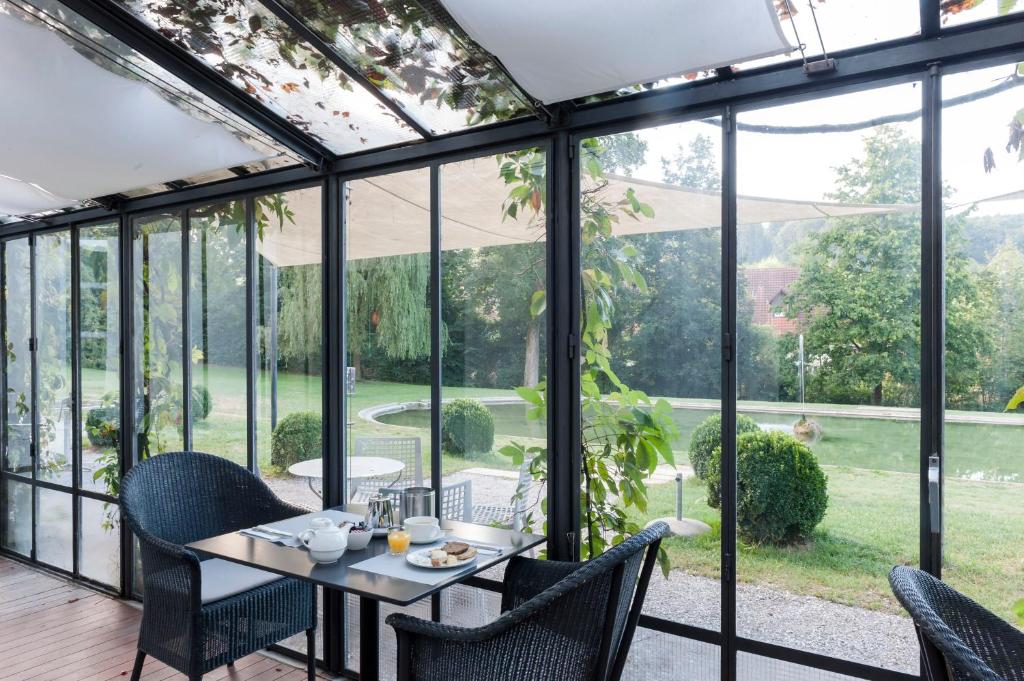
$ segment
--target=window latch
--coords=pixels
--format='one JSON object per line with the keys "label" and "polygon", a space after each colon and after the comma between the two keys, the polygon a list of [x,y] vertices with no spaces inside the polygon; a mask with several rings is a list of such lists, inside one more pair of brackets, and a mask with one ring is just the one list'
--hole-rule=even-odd
{"label": "window latch", "polygon": [[941,534],[941,476],[940,459],[938,455],[933,455],[929,457],[928,476],[928,501],[929,507],[930,529],[931,533],[936,534]]}

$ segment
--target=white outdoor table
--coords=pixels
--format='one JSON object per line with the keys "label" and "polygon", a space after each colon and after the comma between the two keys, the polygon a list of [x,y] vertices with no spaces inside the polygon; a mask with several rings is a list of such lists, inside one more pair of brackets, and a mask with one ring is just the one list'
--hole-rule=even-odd
{"label": "white outdoor table", "polygon": [[[399,460],[385,457],[359,456],[347,458],[347,462],[349,478],[354,480],[394,475],[397,481],[406,464]],[[313,487],[313,479],[322,479],[323,473],[323,462],[322,458],[316,458],[294,464],[288,468],[288,472],[294,476],[306,478],[311,490],[320,498],[321,494]]]}

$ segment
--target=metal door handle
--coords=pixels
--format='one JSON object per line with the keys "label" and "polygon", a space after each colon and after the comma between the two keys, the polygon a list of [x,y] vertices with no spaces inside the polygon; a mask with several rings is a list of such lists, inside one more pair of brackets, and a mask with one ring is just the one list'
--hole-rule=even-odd
{"label": "metal door handle", "polygon": [[928,477],[928,496],[930,523],[930,530],[932,534],[937,534],[941,533],[941,489],[940,483],[941,479],[940,458],[936,455],[929,456]]}

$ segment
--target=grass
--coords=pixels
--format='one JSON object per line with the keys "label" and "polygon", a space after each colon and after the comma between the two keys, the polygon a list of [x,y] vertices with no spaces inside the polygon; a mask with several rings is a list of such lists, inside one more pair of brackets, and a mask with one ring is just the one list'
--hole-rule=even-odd
{"label": "grass", "polygon": [[[810,543],[792,547],[740,546],[737,569],[738,581],[765,585],[859,607],[900,612],[889,591],[886,575],[895,563],[918,563],[918,423],[879,419],[820,417],[824,438],[812,447],[829,477],[830,508]],[[1012,602],[1024,595],[1024,484],[996,480],[1024,480],[1023,427],[950,422],[947,426],[947,464],[944,579],[994,611],[1010,619]],[[213,413],[194,427],[195,447],[237,460],[245,461],[245,384],[242,370],[211,366],[205,380],[213,396]],[[423,440],[425,461],[429,461],[429,417],[425,410],[387,416],[388,424],[369,423],[356,416],[361,409],[385,403],[428,400],[428,386],[361,381],[349,401],[350,436],[418,434]],[[691,478],[684,484],[684,516],[707,521],[713,532],[693,539],[673,538],[666,543],[674,566],[689,572],[718,578],[721,524],[717,510],[707,507],[703,483]],[[293,411],[321,409],[320,378],[281,373],[278,380],[279,418]],[[496,450],[507,441],[537,435],[533,425],[525,422],[521,406],[492,406],[496,416]],[[268,380],[262,380],[258,392],[257,440],[261,469],[269,475],[281,474],[269,466],[270,426]],[[650,486],[650,505],[643,519],[675,515],[675,485]],[[499,454],[472,459],[443,456],[444,475],[473,465],[512,469],[511,461]],[[99,372],[84,370],[82,387],[87,401],[99,399],[112,379]],[[678,408],[674,413],[685,444],[693,427],[711,412]],[[443,396],[509,396],[511,391],[446,387]],[[792,415],[747,412],[761,423],[793,423]],[[202,381],[202,371],[195,371],[195,381]],[[679,462],[685,462],[685,451],[678,452]]]}

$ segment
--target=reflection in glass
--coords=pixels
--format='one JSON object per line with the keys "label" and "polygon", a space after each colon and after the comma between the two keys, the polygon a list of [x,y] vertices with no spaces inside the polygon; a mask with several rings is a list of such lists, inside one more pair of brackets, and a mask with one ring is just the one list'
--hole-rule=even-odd
{"label": "reflection in glass", "polygon": [[1013,14],[1024,12],[1024,4],[1018,0],[942,0],[939,4],[942,25],[951,27]]}
{"label": "reflection in glass", "polygon": [[3,470],[26,476],[32,476],[31,440],[32,436],[32,362],[29,344],[31,336],[31,249],[28,238],[5,241],[3,271],[6,288],[3,304],[3,326],[6,346],[5,369],[6,392],[3,396],[6,406],[6,425],[3,433],[4,445]]}
{"label": "reflection in glass", "polygon": [[82,228],[79,236],[81,402],[82,448],[81,457],[82,487],[115,495],[119,473],[118,453],[120,424],[120,370],[119,229],[117,222]]}
{"label": "reflection in glass", "polygon": [[44,563],[71,572],[73,559],[72,544],[73,539],[72,506],[72,494],[37,487],[36,532],[37,541],[35,558]]}
{"label": "reflection in glass", "polygon": [[[653,578],[644,608],[651,615],[712,630],[720,629],[720,503],[709,484],[707,460],[720,439],[721,373],[719,342],[721,335],[721,137],[717,118],[586,140],[583,144],[581,190],[583,244],[584,314],[582,325],[584,443],[593,475],[611,469],[614,481],[632,475],[637,488],[624,512],[638,528],[655,519],[676,518],[681,494],[682,518],[676,529],[693,535],[669,538],[664,544],[671,571],[666,579]],[[614,438],[636,434],[631,408],[634,404],[654,418],[649,451],[627,464],[626,456],[612,460],[601,448],[608,441],[616,453],[626,450]],[[667,452],[657,450],[661,439],[667,444]]]}
{"label": "reflection in glass", "polygon": [[38,350],[38,387],[39,457],[37,474],[39,478],[68,486],[72,484],[72,462],[71,334],[71,238],[68,232],[53,233],[36,237],[36,291]]}
{"label": "reflection in glass", "polygon": [[134,428],[140,460],[159,453],[180,450],[183,445],[182,412],[182,336],[183,330],[182,301],[181,222],[178,214],[170,213],[140,219],[134,224],[133,247],[133,295],[135,331],[133,353],[136,399]]}
{"label": "reflection in glass", "polygon": [[33,520],[32,495],[32,489],[30,485],[9,479],[3,482],[3,505],[4,521],[0,527],[2,531],[0,538],[0,544],[6,549],[23,556],[30,556],[32,548],[32,524]]}
{"label": "reflection in glass", "polygon": [[120,552],[119,511],[117,505],[82,497],[77,501],[80,505],[81,536],[79,570],[82,576],[113,587],[118,587],[120,579]]}
{"label": "reflection in glass", "polygon": [[1011,406],[1024,383],[1024,191],[1024,164],[1013,144],[1015,128],[1006,124],[1020,116],[1020,91],[1011,90],[974,98],[953,106],[950,100],[986,90],[1015,78],[1016,63],[944,77],[942,90],[947,102],[943,110],[942,165],[948,191],[945,215],[946,393],[944,470],[943,579],[999,616],[1017,625],[1014,603],[1024,597],[1019,549],[1024,543],[1024,467],[1020,443],[1024,441],[1024,408]]}
{"label": "reflection in glass", "polygon": [[306,480],[288,473],[288,468],[299,461],[322,459],[322,301],[321,192],[319,187],[256,197],[256,295],[258,372],[257,383],[257,462],[261,474],[279,495],[295,503],[314,508],[322,507],[320,479]]}
{"label": "reflection in glass", "polygon": [[191,409],[193,449],[225,457],[245,467],[247,460],[246,435],[247,430],[246,327],[246,256],[244,202],[235,201],[190,210],[190,273],[189,282],[190,330],[194,361],[192,370]]}
{"label": "reflection in glass", "polygon": [[[916,675],[918,648],[912,624],[891,594],[886,576],[893,565],[918,563],[919,521],[921,172],[920,121],[872,126],[871,119],[885,112],[919,110],[920,91],[911,84],[745,113],[737,119],[739,257],[737,514],[738,518],[737,629],[740,636]],[[814,131],[814,127],[840,120],[863,121],[853,132]],[[788,126],[807,126],[802,134],[789,134]]]}

